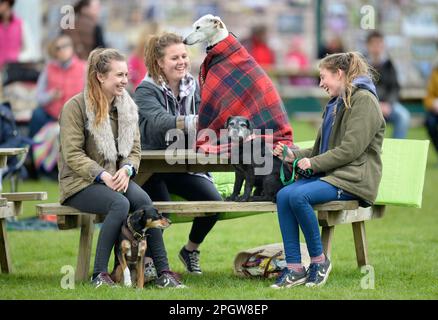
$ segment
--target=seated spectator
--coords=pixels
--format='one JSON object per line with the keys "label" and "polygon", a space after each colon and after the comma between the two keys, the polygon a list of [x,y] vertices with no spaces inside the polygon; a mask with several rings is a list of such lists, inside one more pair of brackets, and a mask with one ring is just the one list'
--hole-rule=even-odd
{"label": "seated spectator", "polygon": [[328,40],[326,44],[321,47],[318,53],[318,58],[321,59],[328,55],[336,53],[340,53],[345,52],[345,49],[343,45],[342,40],[340,37],[336,36]]}
{"label": "seated spectator", "polygon": [[438,152],[438,64],[433,71],[430,77],[428,84],[426,97],[424,99],[424,105],[426,109],[426,119],[425,124],[429,135],[432,141],[436,151]]}
{"label": "seated spectator", "polygon": [[56,165],[58,158],[58,147],[57,142],[59,134],[59,128],[58,121],[62,108],[67,101],[83,89],[85,81],[86,63],[78,58],[74,53],[72,41],[70,37],[66,35],[60,35],[50,43],[48,49],[51,60],[47,64],[38,79],[37,86],[37,95],[38,107],[33,111],[31,120],[29,126],[29,135],[34,141],[31,152],[32,161],[27,167],[29,173],[32,178],[37,178],[41,172],[51,178],[57,179],[57,170]]}
{"label": "seated spectator", "polygon": [[370,64],[379,74],[376,86],[382,112],[385,118],[385,120],[393,125],[393,138],[405,138],[407,134],[410,124],[410,112],[398,101],[400,88],[397,78],[396,70],[393,65],[385,49],[384,38],[382,34],[378,31],[374,31],[367,36],[366,44],[367,46],[367,57]]}
{"label": "seated spectator", "polygon": [[137,87],[145,77],[147,70],[144,59],[144,53],[147,48],[147,43],[149,36],[154,34],[158,31],[158,26],[155,22],[149,26],[144,28],[140,35],[138,40],[131,54],[128,59],[129,80],[129,89],[130,93],[134,93]]}
{"label": "seated spectator", "polygon": [[60,35],[51,42],[48,47],[48,52],[51,59],[39,76],[37,84],[37,98],[39,107],[34,110],[29,126],[29,135],[31,138],[47,123],[58,120],[63,105],[73,96],[78,93],[83,89],[85,80],[85,70],[86,66],[85,62],[79,59],[74,53],[72,41],[70,37],[66,35]]}
{"label": "seated spectator", "polygon": [[272,68],[275,64],[275,55],[271,48],[267,45],[267,30],[266,26],[262,25],[257,25],[252,28],[250,36],[248,39],[242,41],[242,44],[253,58],[257,61],[262,68],[267,69]]}
{"label": "seated spectator", "polygon": [[101,8],[100,0],[78,0],[74,6],[75,18],[75,28],[62,31],[72,38],[76,55],[83,60],[87,60],[90,52],[94,49],[100,47],[105,47],[104,34],[102,26],[99,23],[99,17]]}
{"label": "seated spectator", "polygon": [[15,0],[0,0],[0,71],[6,63],[22,61],[33,55],[29,51],[30,47],[29,38],[29,30],[25,22],[15,15],[12,10]]}
{"label": "seated spectator", "polygon": [[295,85],[311,85],[316,84],[315,80],[310,76],[305,74],[310,71],[311,67],[311,63],[309,58],[304,49],[304,39],[300,36],[296,36],[292,38],[291,44],[289,50],[286,54],[285,61],[285,65],[287,68],[297,72],[297,76],[291,76],[289,80],[290,84]]}

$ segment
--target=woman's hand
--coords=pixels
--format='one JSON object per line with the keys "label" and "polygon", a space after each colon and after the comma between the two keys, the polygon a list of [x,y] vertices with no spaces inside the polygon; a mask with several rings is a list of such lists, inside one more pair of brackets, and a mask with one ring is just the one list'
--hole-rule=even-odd
{"label": "woman's hand", "polygon": [[287,148],[287,152],[286,156],[285,161],[289,162],[293,162],[295,159],[295,157],[292,151],[287,146],[280,142],[274,147],[273,154],[281,159],[283,159],[283,149],[286,148]]}
{"label": "woman's hand", "polygon": [[311,163],[309,158],[303,158],[299,160],[297,164],[299,168],[304,169],[302,170],[311,169]]}
{"label": "woman's hand", "polygon": [[117,190],[115,188],[115,185],[113,181],[113,176],[109,173],[105,171],[101,174],[100,178],[105,184],[108,187],[113,190]]}
{"label": "woman's hand", "polygon": [[125,193],[128,187],[130,178],[126,169],[127,168],[121,167],[115,174],[112,179],[115,188],[114,190],[116,191]]}

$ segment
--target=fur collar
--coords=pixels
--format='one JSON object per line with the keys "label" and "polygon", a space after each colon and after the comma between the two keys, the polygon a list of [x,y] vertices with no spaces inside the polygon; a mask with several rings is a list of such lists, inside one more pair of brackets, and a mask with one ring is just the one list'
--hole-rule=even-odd
{"label": "fur collar", "polygon": [[123,95],[115,98],[114,105],[117,109],[118,117],[118,150],[117,150],[114,136],[111,127],[109,113],[105,119],[97,128],[95,125],[95,115],[91,110],[90,105],[91,105],[87,95],[87,87],[84,91],[84,95],[86,110],[86,115],[88,119],[86,128],[94,138],[99,153],[107,160],[112,162],[116,162],[118,157],[127,158],[131,152],[134,144],[134,140],[138,124],[138,115],[137,106],[126,90],[125,90]]}

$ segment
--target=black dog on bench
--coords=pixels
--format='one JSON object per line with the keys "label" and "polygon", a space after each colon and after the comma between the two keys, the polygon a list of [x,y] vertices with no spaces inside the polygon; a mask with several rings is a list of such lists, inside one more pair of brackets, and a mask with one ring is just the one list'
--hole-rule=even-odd
{"label": "black dog on bench", "polygon": [[[253,125],[247,118],[240,116],[235,116],[227,119],[225,127],[228,131],[228,138],[232,146],[239,155],[239,164],[234,164],[235,170],[235,180],[233,192],[226,200],[231,201],[238,201],[242,202],[251,201],[270,201],[275,202],[276,194],[283,186],[280,177],[280,171],[282,160],[270,154],[266,156],[264,136],[251,138],[253,131]],[[258,164],[254,161],[254,154],[258,154],[262,158],[269,156],[273,158],[273,166],[271,174],[261,175],[255,175],[255,169],[262,166],[266,163]],[[289,180],[292,174],[290,169],[290,165],[285,165],[285,177]],[[243,196],[239,196],[244,181],[245,184]],[[244,164],[244,157],[251,159],[250,163]],[[251,149],[251,155],[245,155],[244,153]],[[255,188],[254,193],[252,193],[254,186]]]}
{"label": "black dog on bench", "polygon": [[170,226],[171,222],[160,214],[151,204],[142,208],[130,214],[122,226],[117,245],[115,249],[118,263],[111,275],[114,282],[118,283],[122,283],[126,286],[132,286],[133,281],[137,288],[143,288],[144,284],[145,254],[147,247],[145,236],[147,228],[155,228],[164,229]]}

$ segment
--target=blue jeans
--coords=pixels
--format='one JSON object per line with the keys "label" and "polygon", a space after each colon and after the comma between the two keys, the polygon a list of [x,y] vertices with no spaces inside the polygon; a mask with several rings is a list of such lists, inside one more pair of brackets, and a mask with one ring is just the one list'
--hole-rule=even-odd
{"label": "blue jeans", "polygon": [[393,125],[393,133],[392,137],[398,139],[402,139],[406,138],[407,134],[410,124],[410,114],[408,110],[402,105],[398,102],[392,103],[392,111],[386,120]]}
{"label": "blue jeans", "polygon": [[281,189],[277,194],[277,206],[279,223],[284,245],[286,263],[301,263],[301,259],[299,233],[300,226],[305,238],[310,257],[317,257],[323,253],[321,238],[317,218],[311,205],[323,203],[336,200],[353,200],[358,198],[322,180],[318,177],[314,177],[309,179],[301,179]]}
{"label": "blue jeans", "polygon": [[437,152],[438,152],[438,114],[430,111],[426,113],[425,124],[426,127],[429,135],[432,141]]}

